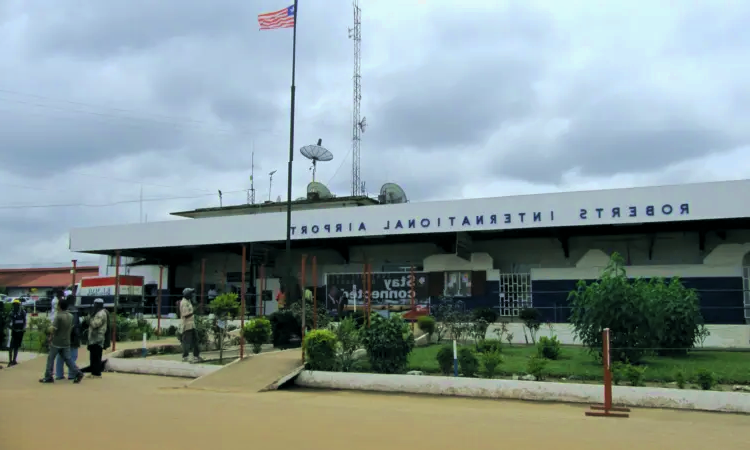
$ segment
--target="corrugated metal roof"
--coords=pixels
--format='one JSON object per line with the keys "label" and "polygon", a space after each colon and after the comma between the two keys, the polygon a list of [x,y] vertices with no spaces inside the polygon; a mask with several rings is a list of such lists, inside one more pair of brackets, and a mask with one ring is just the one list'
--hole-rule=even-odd
{"label": "corrugated metal roof", "polygon": [[[71,278],[70,269],[48,268],[44,269],[40,268],[30,268],[26,269],[0,269],[0,286],[8,288],[47,288],[68,286],[71,282]],[[98,267],[87,266],[77,268],[76,277],[76,282],[80,281],[81,277],[98,276]]]}

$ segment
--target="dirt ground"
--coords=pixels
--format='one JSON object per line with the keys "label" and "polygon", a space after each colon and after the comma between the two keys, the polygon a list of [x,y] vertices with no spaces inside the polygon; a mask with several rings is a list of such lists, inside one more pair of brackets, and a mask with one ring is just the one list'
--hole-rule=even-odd
{"label": "dirt ground", "polygon": [[65,381],[43,386],[36,381],[42,376],[43,357],[0,371],[0,450],[35,450],[43,448],[66,450],[103,446],[109,450],[153,449],[166,450],[213,448],[229,449],[254,447],[283,450],[299,448],[332,450],[405,449],[546,449],[565,450],[704,449],[708,446],[725,450],[749,448],[750,416],[638,409],[627,419],[584,418],[585,406],[344,392],[294,390],[263,393],[224,393],[184,388],[185,380],[138,375],[106,374],[101,380],[85,379],[79,386]]}

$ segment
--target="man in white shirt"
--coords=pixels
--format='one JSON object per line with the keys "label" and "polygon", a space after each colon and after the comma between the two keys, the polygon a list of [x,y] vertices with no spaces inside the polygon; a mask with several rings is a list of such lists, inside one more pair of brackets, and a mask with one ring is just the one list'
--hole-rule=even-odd
{"label": "man in white shirt", "polygon": [[183,289],[183,297],[179,306],[180,316],[182,323],[182,330],[181,341],[183,349],[183,361],[188,361],[188,356],[192,347],[193,358],[192,362],[199,362],[204,360],[200,356],[200,344],[195,326],[194,309],[192,303],[194,296],[194,289],[188,288]]}
{"label": "man in white shirt", "polygon": [[59,300],[62,294],[59,290],[55,290],[54,296],[51,302],[50,313],[49,311],[48,318],[51,322],[54,321],[57,312],[57,308],[59,301]]}

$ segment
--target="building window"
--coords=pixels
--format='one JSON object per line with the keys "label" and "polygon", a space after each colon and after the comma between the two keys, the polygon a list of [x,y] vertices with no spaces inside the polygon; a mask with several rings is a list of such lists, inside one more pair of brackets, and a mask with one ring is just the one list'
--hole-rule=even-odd
{"label": "building window", "polygon": [[450,271],[445,273],[444,288],[444,295],[447,297],[467,297],[471,296],[471,271]]}
{"label": "building window", "polygon": [[531,273],[501,273],[500,276],[499,290],[500,314],[505,317],[517,317],[522,309],[533,307],[531,288]]}
{"label": "building window", "polygon": [[744,266],[743,269],[743,283],[744,305],[744,315],[745,319],[750,319],[750,266]]}

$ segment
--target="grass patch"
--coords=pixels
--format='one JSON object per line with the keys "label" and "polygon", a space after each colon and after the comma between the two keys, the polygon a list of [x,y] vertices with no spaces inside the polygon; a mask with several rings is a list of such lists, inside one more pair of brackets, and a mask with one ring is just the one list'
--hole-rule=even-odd
{"label": "grass patch", "polygon": [[[693,380],[699,371],[705,369],[715,373],[720,384],[750,384],[750,354],[743,352],[705,351],[694,351],[685,357],[648,357],[644,359],[644,364],[647,368],[644,374],[644,381],[662,383],[674,382],[677,372],[683,371],[687,380]],[[574,346],[563,346],[560,359],[549,361],[546,367],[550,378],[561,378],[596,381],[603,381],[602,365],[582,347]],[[529,356],[536,355],[537,349],[533,346],[516,345],[503,347],[503,362],[498,368],[497,376],[506,377],[525,374]],[[428,374],[440,374],[436,358],[441,345],[436,344],[428,346],[415,348],[410,355],[409,370],[418,370]]]}

